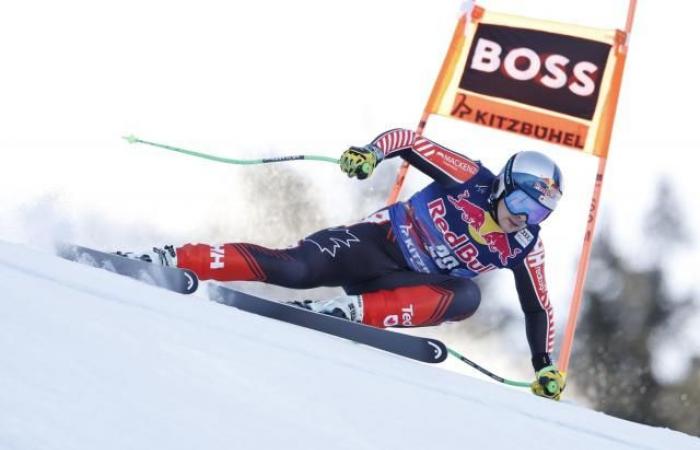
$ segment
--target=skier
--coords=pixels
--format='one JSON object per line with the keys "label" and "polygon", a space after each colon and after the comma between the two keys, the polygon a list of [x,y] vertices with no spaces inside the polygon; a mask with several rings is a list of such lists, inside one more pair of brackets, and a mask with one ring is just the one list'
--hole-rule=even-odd
{"label": "skier", "polygon": [[247,243],[229,243],[221,245],[189,244],[176,248],[170,245],[144,253],[126,255],[160,264],[192,269],[202,280],[237,281],[259,281],[292,288],[304,289],[325,286],[342,286],[347,295],[327,300],[296,302],[301,307],[377,327],[419,327],[466,319],[479,307],[481,293],[472,278],[490,270],[507,268],[512,271],[521,306],[525,316],[526,330],[536,377],[531,386],[534,394],[558,400],[565,385],[565,379],[551,360],[554,336],[554,321],[544,277],[544,248],[538,236],[540,223],[555,209],[562,194],[562,175],[556,164],[542,153],[521,151],[510,158],[497,177],[478,161],[467,158],[409,130],[395,129],[383,133],[364,147],[350,147],[341,156],[340,167],[349,177],[368,178],[383,159],[399,156],[435,181],[404,202],[398,202],[384,208],[355,224],[325,229],[309,235],[292,248],[270,249]]}

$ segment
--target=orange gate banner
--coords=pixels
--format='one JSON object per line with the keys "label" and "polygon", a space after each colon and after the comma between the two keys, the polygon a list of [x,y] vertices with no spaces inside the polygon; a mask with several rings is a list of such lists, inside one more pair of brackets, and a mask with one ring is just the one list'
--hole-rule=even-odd
{"label": "orange gate banner", "polygon": [[[469,17],[465,15],[461,18],[451,47],[428,104],[427,113],[451,117],[583,151],[598,156],[606,157],[607,146],[596,146],[596,140],[602,123],[607,117],[608,98],[615,90],[612,80],[619,57],[618,47],[625,34],[615,30],[601,29],[526,18],[487,11],[476,6]],[[465,26],[467,20],[472,20],[470,26]]]}

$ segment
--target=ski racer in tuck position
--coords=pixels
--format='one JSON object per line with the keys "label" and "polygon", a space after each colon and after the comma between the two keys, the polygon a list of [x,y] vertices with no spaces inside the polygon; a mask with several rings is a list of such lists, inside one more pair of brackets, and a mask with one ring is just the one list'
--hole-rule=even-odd
{"label": "ski racer in tuck position", "polygon": [[554,337],[554,322],[544,278],[544,250],[539,236],[540,224],[555,208],[562,194],[562,175],[556,164],[543,154],[535,152],[516,152],[497,176],[481,164],[408,130],[395,129],[383,133],[364,147],[350,147],[341,156],[340,169],[350,177],[367,178],[383,159],[399,156],[433,179],[432,183],[404,202],[397,202],[352,225],[330,228],[313,233],[289,249],[270,249],[247,243],[229,243],[221,245],[192,244],[176,247],[170,245],[147,252],[127,255],[156,263],[190,269],[203,280],[236,281],[258,281],[291,288],[305,289],[323,286],[341,286],[347,295],[327,300],[299,302],[300,307],[377,327],[419,327],[466,319],[479,307],[481,293],[472,278],[490,270],[506,268],[512,271],[526,324],[526,332],[536,376],[531,386],[534,394],[559,400],[566,381],[550,358]]}

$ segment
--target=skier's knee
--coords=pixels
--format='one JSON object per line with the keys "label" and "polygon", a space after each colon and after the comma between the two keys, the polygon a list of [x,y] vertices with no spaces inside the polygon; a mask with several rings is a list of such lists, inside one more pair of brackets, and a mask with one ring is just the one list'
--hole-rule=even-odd
{"label": "skier's knee", "polygon": [[481,292],[479,287],[472,280],[464,279],[452,281],[450,287],[454,294],[454,298],[445,315],[445,320],[450,321],[459,321],[467,318],[474,314],[480,305],[481,297]]}
{"label": "skier's knee", "polygon": [[318,287],[318,284],[316,280],[316,271],[308,264],[302,261],[297,261],[292,265],[290,266],[289,270],[285,270],[284,278],[286,278],[286,283],[282,283],[288,287],[298,289],[308,289]]}

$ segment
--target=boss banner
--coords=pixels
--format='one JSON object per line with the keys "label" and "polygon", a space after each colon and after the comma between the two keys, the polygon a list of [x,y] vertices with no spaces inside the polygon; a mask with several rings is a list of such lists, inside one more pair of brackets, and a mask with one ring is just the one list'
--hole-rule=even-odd
{"label": "boss banner", "polygon": [[[617,31],[568,25],[489,12],[476,6],[469,17],[462,18],[428,107],[428,112],[443,115],[577,149],[603,157],[608,148],[596,148],[596,136],[604,127],[600,125],[604,119],[617,59],[617,49],[621,36]],[[465,20],[471,20],[473,26],[465,27]]]}

